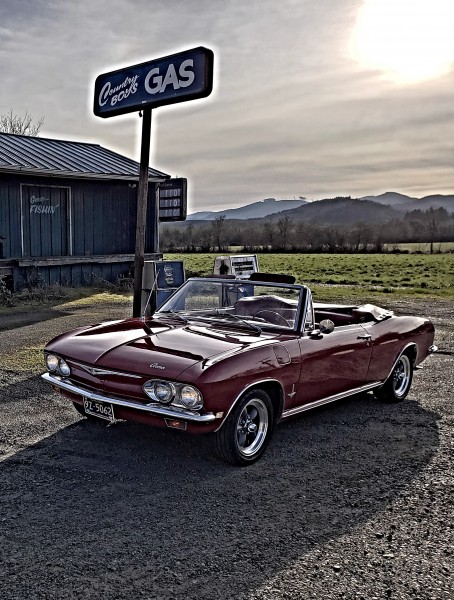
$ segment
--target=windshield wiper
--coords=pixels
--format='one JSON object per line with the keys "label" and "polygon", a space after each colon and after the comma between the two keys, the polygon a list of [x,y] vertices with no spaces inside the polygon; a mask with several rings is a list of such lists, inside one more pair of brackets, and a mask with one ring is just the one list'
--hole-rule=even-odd
{"label": "windshield wiper", "polygon": [[[161,315],[175,317],[188,324],[192,320],[209,320],[214,317],[222,319],[235,321],[260,334],[262,330],[260,327],[247,321],[245,317],[229,313],[222,312],[217,308],[203,314],[191,314],[186,317],[183,316],[179,313],[172,310],[160,311],[154,314],[157,316]],[[246,317],[250,319],[251,317]]]}
{"label": "windshield wiper", "polygon": [[220,309],[215,309],[215,314],[222,318],[238,321],[247,326],[258,333],[261,333],[262,329],[259,326],[249,322],[246,318],[235,314],[229,313],[225,313],[218,310]]}
{"label": "windshield wiper", "polygon": [[175,317],[184,322],[184,323],[188,323],[189,322],[187,318],[183,316],[179,313],[173,310],[168,310],[164,311],[159,311],[155,313],[157,316],[162,315]]}

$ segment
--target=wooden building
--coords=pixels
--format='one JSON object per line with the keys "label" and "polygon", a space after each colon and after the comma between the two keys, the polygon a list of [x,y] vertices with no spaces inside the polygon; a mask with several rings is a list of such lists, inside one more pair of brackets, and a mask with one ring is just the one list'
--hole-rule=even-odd
{"label": "wooden building", "polygon": [[[9,286],[16,291],[37,277],[48,284],[76,285],[91,285],[102,280],[113,282],[133,272],[139,163],[95,144],[22,136],[0,133],[0,276],[6,276]],[[169,178],[165,173],[149,168],[149,195],[145,252],[147,260],[156,258],[151,252],[157,184]]]}

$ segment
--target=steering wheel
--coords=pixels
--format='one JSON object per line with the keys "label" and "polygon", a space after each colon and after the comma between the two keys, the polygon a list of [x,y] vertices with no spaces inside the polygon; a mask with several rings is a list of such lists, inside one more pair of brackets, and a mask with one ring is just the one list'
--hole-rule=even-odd
{"label": "steering wheel", "polygon": [[290,328],[290,324],[280,313],[270,310],[262,310],[255,313],[254,317],[264,318],[268,323],[279,325],[283,325]]}

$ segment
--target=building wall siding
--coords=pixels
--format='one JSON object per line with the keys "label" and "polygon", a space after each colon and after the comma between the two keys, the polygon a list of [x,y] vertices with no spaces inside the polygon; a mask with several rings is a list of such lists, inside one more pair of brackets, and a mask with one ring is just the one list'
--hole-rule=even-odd
{"label": "building wall siding", "polygon": [[[100,181],[52,177],[41,177],[11,174],[0,174],[0,234],[3,238],[3,259],[19,260],[24,258],[43,259],[50,257],[67,256],[87,258],[94,256],[130,255],[135,253],[137,185],[127,181],[105,180]],[[95,283],[97,278],[112,281],[131,272],[132,264],[120,260],[105,264],[99,263],[43,266],[39,266],[39,274],[46,283],[59,283],[65,285],[89,285]],[[13,275],[15,287],[21,287],[30,277],[31,270],[18,267]],[[147,220],[147,232],[153,231],[152,201],[156,190],[155,184],[150,184]],[[151,233],[146,238],[145,252],[150,253],[152,249]],[[44,197],[47,193],[52,198],[46,203]],[[45,209],[36,209],[31,206],[45,206]],[[40,188],[33,188],[29,186],[41,186],[42,199],[40,195]],[[54,209],[54,214],[44,214]],[[65,214],[64,204],[68,206]]]}

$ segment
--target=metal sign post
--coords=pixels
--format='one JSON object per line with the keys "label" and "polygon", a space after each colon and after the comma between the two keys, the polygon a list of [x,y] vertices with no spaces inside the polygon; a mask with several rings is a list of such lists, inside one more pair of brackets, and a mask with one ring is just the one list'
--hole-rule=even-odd
{"label": "metal sign post", "polygon": [[133,317],[140,317],[141,305],[142,274],[144,261],[145,236],[147,208],[148,188],[148,175],[151,133],[152,110],[148,108],[143,111],[141,149],[137,204],[136,231],[135,257],[134,260],[134,284],[133,307]]}

